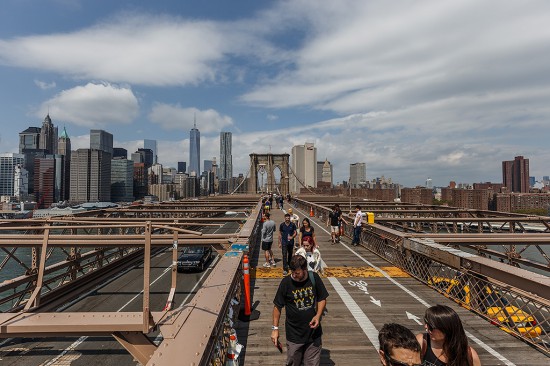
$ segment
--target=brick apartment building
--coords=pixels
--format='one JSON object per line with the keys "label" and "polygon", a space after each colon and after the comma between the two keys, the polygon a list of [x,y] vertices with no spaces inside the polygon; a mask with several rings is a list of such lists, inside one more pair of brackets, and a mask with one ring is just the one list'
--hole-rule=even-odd
{"label": "brick apartment building", "polygon": [[495,194],[495,210],[502,212],[513,212],[518,210],[531,209],[549,209],[550,205],[550,194],[544,193],[508,193],[504,194]]}
{"label": "brick apartment building", "polygon": [[431,205],[433,204],[433,190],[428,188],[416,187],[418,188],[405,188],[401,189],[401,202],[406,203],[420,204]]}

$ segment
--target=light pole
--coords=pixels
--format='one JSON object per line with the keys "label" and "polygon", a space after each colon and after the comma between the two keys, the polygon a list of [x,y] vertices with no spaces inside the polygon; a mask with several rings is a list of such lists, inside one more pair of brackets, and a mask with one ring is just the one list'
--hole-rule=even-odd
{"label": "light pole", "polygon": [[349,189],[349,210],[350,214],[352,212],[351,197],[352,194],[351,189],[351,176],[350,176],[348,181]]}

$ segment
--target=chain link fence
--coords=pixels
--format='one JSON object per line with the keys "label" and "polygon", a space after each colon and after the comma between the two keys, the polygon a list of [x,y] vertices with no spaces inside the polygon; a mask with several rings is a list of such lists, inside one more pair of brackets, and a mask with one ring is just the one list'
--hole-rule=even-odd
{"label": "chain link fence", "polygon": [[[517,283],[528,279],[516,274],[520,269],[497,262],[493,265],[505,266],[505,278],[492,278],[481,274],[468,267],[471,261],[478,257],[455,248],[441,245],[429,239],[410,238],[404,233],[378,225],[364,225],[361,237],[362,245],[382,258],[397,266],[436,291],[485,319],[491,324],[516,337],[532,345],[550,357],[550,288],[544,280],[538,289],[538,294],[525,291],[521,286],[515,286],[506,281],[513,278]],[[294,202],[295,206],[312,213],[316,217],[325,219],[330,211],[330,208],[297,199]],[[352,236],[352,226],[344,224],[344,231],[347,236]]]}

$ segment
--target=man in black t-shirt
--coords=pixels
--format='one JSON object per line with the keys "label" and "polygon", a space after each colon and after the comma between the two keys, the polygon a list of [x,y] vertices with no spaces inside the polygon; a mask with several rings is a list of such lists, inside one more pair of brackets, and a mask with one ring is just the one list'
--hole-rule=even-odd
{"label": "man in black t-shirt", "polygon": [[308,272],[306,259],[299,255],[294,255],[290,262],[291,275],[283,278],[278,289],[274,300],[273,321],[271,340],[276,346],[279,342],[279,322],[282,308],[286,307],[285,327],[287,342],[287,366],[300,366],[303,361],[304,366],[319,366],[322,346],[321,338],[322,330],[320,323],[321,317],[326,305],[326,300],[328,293],[318,273]]}
{"label": "man in black t-shirt", "polygon": [[341,216],[341,210],[340,212],[339,207],[337,204],[333,207],[333,211],[329,213],[327,221],[327,225],[331,224],[330,225],[331,231],[331,236],[332,244],[335,244],[339,239],[340,224]]}

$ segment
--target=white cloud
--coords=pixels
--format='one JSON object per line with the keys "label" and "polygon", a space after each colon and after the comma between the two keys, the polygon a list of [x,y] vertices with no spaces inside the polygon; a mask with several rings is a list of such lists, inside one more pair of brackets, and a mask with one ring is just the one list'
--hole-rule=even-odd
{"label": "white cloud", "polygon": [[[518,88],[548,86],[548,77],[540,77],[550,73],[550,49],[542,46],[550,36],[550,29],[544,25],[550,21],[550,3],[531,0],[531,6],[514,3],[464,1],[460,2],[405,2],[401,3],[350,1],[337,9],[329,4],[321,3],[313,9],[311,1],[300,1],[292,3],[305,18],[302,23],[308,24],[307,37],[295,52],[293,62],[286,64],[271,76],[258,82],[255,88],[242,96],[243,101],[259,106],[287,108],[305,105],[346,114],[377,110],[391,110],[458,97],[474,98],[487,93],[503,93]],[[280,6],[272,17],[286,17],[280,12],[288,10]]]}
{"label": "white cloud", "polygon": [[[550,37],[550,3],[546,1],[509,2],[464,0],[457,2],[426,1],[418,2],[296,0],[277,2],[250,18],[231,21],[198,21],[168,16],[125,13],[88,28],[73,32],[0,40],[0,64],[60,74],[66,79],[103,80],[113,83],[154,86],[140,90],[140,98],[157,100],[147,117],[161,129],[186,131],[181,135],[186,137],[196,114],[197,126],[203,134],[201,159],[218,155],[219,140],[208,135],[228,127],[235,131],[251,131],[233,135],[235,173],[247,171],[251,152],[288,152],[294,144],[316,141],[319,161],[326,157],[333,163],[337,180],[348,179],[350,162],[365,161],[369,179],[383,174],[407,185],[423,184],[429,175],[436,185],[447,184],[449,180],[501,180],[500,162],[521,154],[531,158],[532,175],[547,175],[547,137],[550,133],[550,49],[547,44]],[[39,116],[42,120],[48,105],[53,118],[87,126],[109,123],[129,123],[137,116],[139,104],[131,89],[110,84],[89,84],[60,93],[43,104]],[[176,102],[167,103],[155,95],[164,86],[186,86],[194,88],[196,101],[208,93],[208,101],[190,105],[212,105],[211,109],[184,107]],[[159,156],[167,162],[188,161],[188,140],[159,141]],[[223,108],[241,108],[238,123],[221,112],[217,83],[224,83]],[[227,90],[240,95],[240,106],[227,101]],[[280,130],[266,131],[267,121],[276,119]],[[258,118],[263,124],[240,124],[247,118]],[[308,120],[340,117],[309,124],[301,119]],[[138,125],[135,129],[150,132],[150,126]],[[170,92],[179,93],[182,88],[170,88]]]}
{"label": "white cloud", "polygon": [[166,130],[182,130],[189,131],[193,126],[196,118],[197,128],[203,133],[219,132],[220,130],[233,124],[231,117],[222,115],[214,109],[201,110],[194,108],[184,108],[178,104],[174,105],[160,103],[156,103],[153,107],[148,117],[154,123],[159,125]]}
{"label": "white cloud", "polygon": [[140,148],[143,148],[143,140],[139,140],[123,141],[115,140],[114,143],[114,147],[116,147],[123,148],[127,150],[127,158],[131,160],[131,154],[137,151],[139,147]]}
{"label": "white cloud", "polygon": [[98,84],[88,83],[88,84],[63,91],[58,94],[49,100],[44,102],[36,113],[36,117],[42,117],[49,112],[56,120],[74,124],[79,126],[90,127],[104,127],[113,124],[129,124],[139,114],[139,106],[138,101],[132,90],[126,87],[120,87],[107,83]]}
{"label": "white cloud", "polygon": [[90,147],[90,138],[89,134],[85,134],[87,135],[69,136],[71,140],[71,148],[72,150],[83,149],[89,149]]}
{"label": "white cloud", "polygon": [[[187,166],[189,166],[189,139],[181,139],[183,140],[171,141],[158,141],[158,159],[161,164],[166,167],[172,167],[177,168],[177,162],[182,161],[187,162]],[[202,154],[204,154],[203,144],[201,140],[201,160],[205,160]]]}
{"label": "white cloud", "polygon": [[53,88],[57,87],[55,82],[48,83],[43,81],[38,80],[34,80],[34,82],[40,89],[45,90]]}
{"label": "white cloud", "polygon": [[[501,160],[512,159],[514,155],[536,156],[538,161],[550,154],[534,147],[530,148],[514,147],[497,136],[489,137],[480,134],[469,137],[472,128],[467,124],[448,133],[431,134],[430,129],[436,124],[428,123],[424,125],[407,127],[408,110],[395,112],[360,114],[324,121],[309,125],[300,125],[290,128],[284,127],[276,130],[242,133],[233,136],[233,157],[234,173],[247,173],[250,164],[249,153],[290,153],[292,146],[303,144],[307,141],[313,141],[318,149],[317,157],[320,162],[326,158],[334,165],[334,182],[349,179],[349,164],[353,162],[365,162],[367,166],[367,176],[369,180],[383,175],[407,186],[423,185],[427,177],[431,177],[436,185],[446,185],[452,180],[467,182],[501,181]],[[397,120],[386,129],[382,128],[387,122]],[[541,165],[536,171],[541,175],[544,171]],[[213,144],[217,149],[217,141]]]}
{"label": "white cloud", "polygon": [[7,65],[45,70],[82,79],[107,80],[113,82],[160,86],[193,84],[206,80],[212,80],[216,76],[214,64],[222,58],[225,48],[222,35],[215,27],[213,23],[202,21],[188,21],[166,16],[141,15],[132,13],[125,13],[90,28],[70,33],[21,37],[10,40],[0,40],[0,63]]}

